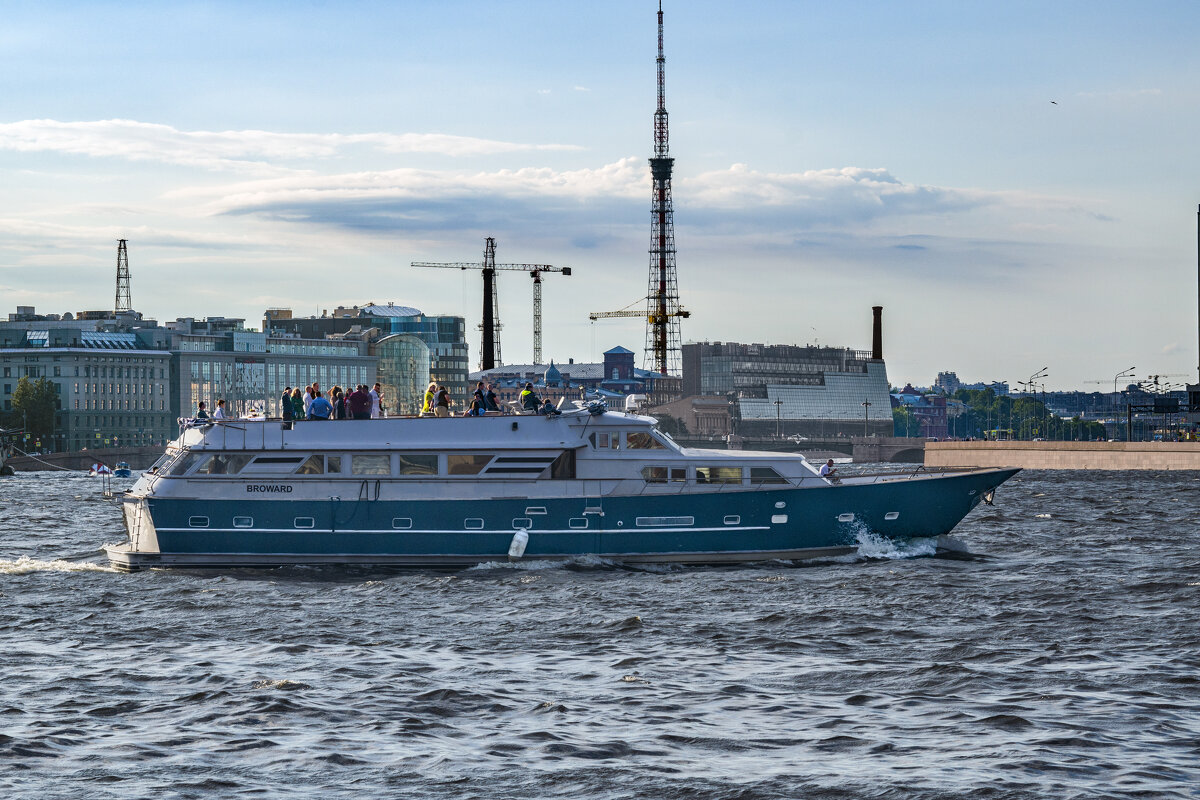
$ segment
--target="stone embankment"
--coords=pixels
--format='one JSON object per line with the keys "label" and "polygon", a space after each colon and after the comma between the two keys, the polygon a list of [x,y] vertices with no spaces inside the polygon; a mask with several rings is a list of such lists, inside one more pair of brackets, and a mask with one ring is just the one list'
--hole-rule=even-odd
{"label": "stone embankment", "polygon": [[1010,466],[1028,469],[1147,470],[1200,470],[1200,442],[970,442],[956,441],[934,442],[925,442],[925,465],[943,467],[979,466],[984,467]]}

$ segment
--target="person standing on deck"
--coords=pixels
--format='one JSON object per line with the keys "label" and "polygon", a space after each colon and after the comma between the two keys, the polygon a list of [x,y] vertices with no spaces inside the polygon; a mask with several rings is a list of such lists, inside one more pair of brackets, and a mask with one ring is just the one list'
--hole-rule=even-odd
{"label": "person standing on deck", "polygon": [[449,410],[450,404],[450,398],[445,386],[439,386],[436,396],[434,412],[437,417],[445,418],[450,416]]}
{"label": "person standing on deck", "polygon": [[291,400],[291,395],[292,391],[290,386],[285,388],[280,398],[281,414],[283,420],[288,421],[294,419]]}
{"label": "person standing on deck", "polygon": [[225,405],[226,401],[223,399],[218,399],[216,408],[213,414],[213,419],[226,419]]}
{"label": "person standing on deck", "polygon": [[294,420],[302,420],[306,417],[304,399],[300,387],[293,388],[291,400]]}
{"label": "person standing on deck", "polygon": [[378,419],[381,415],[381,384],[376,382],[369,393],[371,402],[370,409],[370,419]]}
{"label": "person standing on deck", "polygon": [[206,408],[206,404],[203,400],[198,403],[198,408],[197,412],[195,416],[196,419],[209,419],[209,414]]}
{"label": "person standing on deck", "polygon": [[427,388],[425,393],[421,412],[422,416],[430,416],[434,415],[434,411],[437,387],[436,383],[431,382]]}
{"label": "person standing on deck", "polygon": [[333,412],[332,406],[319,390],[315,390],[315,396],[309,406],[309,414],[308,419],[313,420],[328,420]]}
{"label": "person standing on deck", "polygon": [[354,392],[350,394],[346,401],[351,417],[356,420],[370,419],[370,397],[366,389],[365,385],[359,385]]}
{"label": "person standing on deck", "polygon": [[485,397],[485,403],[484,405],[485,411],[500,411],[498,400],[498,397],[494,389],[494,384],[489,383]]}

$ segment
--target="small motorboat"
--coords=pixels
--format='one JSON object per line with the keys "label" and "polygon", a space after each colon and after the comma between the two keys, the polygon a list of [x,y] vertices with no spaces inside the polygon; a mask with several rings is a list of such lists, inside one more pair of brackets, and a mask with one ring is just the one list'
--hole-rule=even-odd
{"label": "small motorboat", "polygon": [[131,477],[132,473],[129,464],[124,461],[119,461],[112,473],[116,477]]}

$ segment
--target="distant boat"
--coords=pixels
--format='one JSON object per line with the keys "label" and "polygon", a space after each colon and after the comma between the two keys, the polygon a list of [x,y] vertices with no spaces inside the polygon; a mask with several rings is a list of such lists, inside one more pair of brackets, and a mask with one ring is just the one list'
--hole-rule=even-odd
{"label": "distant boat", "polygon": [[721,563],[823,557],[855,552],[858,534],[871,533],[894,540],[945,534],[1018,469],[932,470],[825,478],[803,456],[783,453],[683,448],[658,429],[652,417],[606,412],[601,404],[552,416],[512,415],[466,419],[404,418],[329,422],[205,421],[186,422],[180,436],[123,497],[127,543],[104,548],[117,567],[343,564],[457,566],[514,559],[564,559],[588,554],[618,562]]}
{"label": "distant boat", "polygon": [[113,473],[115,477],[131,477],[132,473],[128,463],[124,461],[121,461],[117,463]]}
{"label": "distant boat", "polygon": [[113,470],[105,464],[101,463],[94,463],[90,469],[88,474],[91,476],[102,476],[106,475],[110,476],[113,475]]}

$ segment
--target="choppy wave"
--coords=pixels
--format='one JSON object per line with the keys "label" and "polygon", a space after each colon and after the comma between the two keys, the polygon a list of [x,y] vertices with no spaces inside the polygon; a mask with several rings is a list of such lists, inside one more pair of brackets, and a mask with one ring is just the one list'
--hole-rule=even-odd
{"label": "choppy wave", "polygon": [[[5,479],[7,528],[0,552],[0,674],[4,675],[0,797],[119,800],[127,797],[432,798],[566,797],[776,800],[881,797],[904,799],[1196,798],[1200,631],[1193,503],[1162,501],[1195,493],[1194,474],[1024,472],[947,537],[896,543],[862,534],[852,555],[824,560],[710,567],[637,567],[593,559],[500,561],[457,572],[315,568],[216,571],[157,570],[118,575],[96,562],[98,545],[120,536],[119,507],[79,494],[74,478]],[[968,550],[968,557],[931,557],[939,550]]]}

